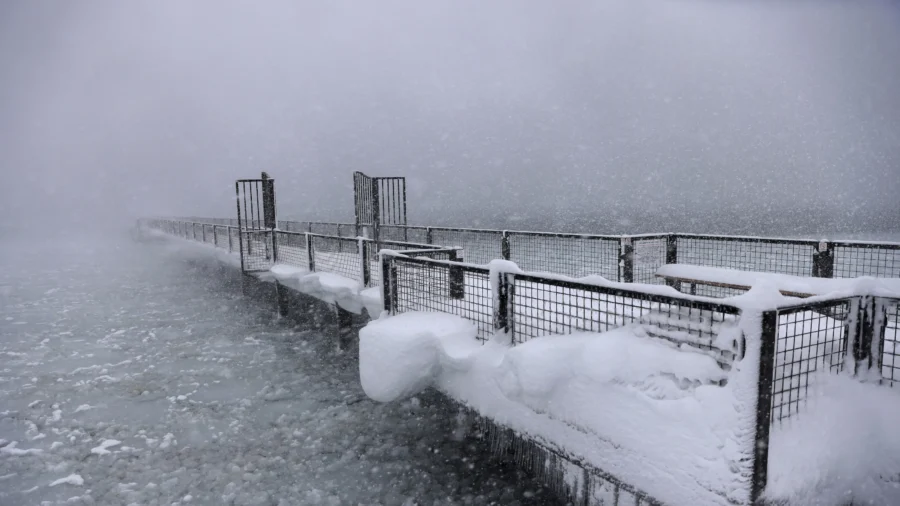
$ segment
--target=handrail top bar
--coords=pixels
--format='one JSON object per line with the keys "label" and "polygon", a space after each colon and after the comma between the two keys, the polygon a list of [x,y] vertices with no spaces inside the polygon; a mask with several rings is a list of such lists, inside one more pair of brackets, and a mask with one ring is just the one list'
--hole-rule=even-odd
{"label": "handrail top bar", "polygon": [[[683,294],[675,295],[656,294],[617,286],[609,286],[587,282],[565,276],[549,273],[519,273],[509,272],[518,279],[557,286],[605,293],[609,295],[631,297],[637,296],[651,302],[664,303],[677,302],[682,305],[729,314],[740,314],[742,310],[739,306],[723,303],[718,299],[709,297],[693,296]],[[490,266],[421,257],[412,257],[405,255],[401,252],[389,250],[382,250],[380,254],[393,257],[403,262],[423,264],[441,265],[459,268],[467,272],[477,272],[489,275],[491,271]],[[633,286],[641,284],[614,282],[610,281],[610,285],[628,285]],[[647,285],[659,288],[657,285]]]}
{"label": "handrail top bar", "polygon": [[[393,225],[382,225],[383,228],[412,229],[429,229],[433,231],[450,231],[482,233],[507,234],[569,238],[602,239],[620,239],[624,238],[641,239],[649,239],[669,237],[695,239],[710,239],[739,242],[782,243],[816,246],[822,243],[827,243],[833,246],[847,246],[892,249],[900,249],[900,242],[875,240],[871,241],[859,240],[847,240],[776,237],[769,237],[741,235],[707,234],[674,232],[662,233],[632,234],[605,234],[512,230],[457,227],[391,224]],[[356,223],[342,222],[278,220],[287,223],[302,223],[312,225],[356,226]],[[210,222],[199,221],[195,218],[188,219],[180,217],[167,218],[162,216],[154,218],[202,224],[214,224]],[[199,218],[207,220],[228,220],[228,218]],[[220,226],[233,226],[231,225],[216,225]]]}

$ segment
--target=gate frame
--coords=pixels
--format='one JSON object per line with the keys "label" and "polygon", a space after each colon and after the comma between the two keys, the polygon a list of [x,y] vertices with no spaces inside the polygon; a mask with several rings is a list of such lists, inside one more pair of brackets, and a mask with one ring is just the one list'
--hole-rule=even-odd
{"label": "gate frame", "polygon": [[407,226],[407,201],[406,178],[402,176],[380,177],[372,177],[356,170],[353,174],[354,188],[354,201],[356,236],[361,236],[361,227],[372,226],[372,239],[376,244],[376,248],[380,243],[380,226],[384,225],[393,226]]}
{"label": "gate frame", "polygon": [[[271,244],[272,248],[271,258],[273,265],[277,260],[277,246],[274,236],[274,232],[277,227],[277,219],[275,201],[274,179],[269,177],[267,173],[263,170],[260,179],[239,179],[235,181],[237,221],[241,270],[244,273],[257,271],[248,271],[245,262],[244,235],[256,232],[266,235],[266,230],[272,238]],[[250,208],[246,207],[248,194],[250,198]],[[240,206],[242,196],[244,201],[244,207]],[[246,226],[249,221],[250,227]],[[256,198],[254,203],[254,194]]]}

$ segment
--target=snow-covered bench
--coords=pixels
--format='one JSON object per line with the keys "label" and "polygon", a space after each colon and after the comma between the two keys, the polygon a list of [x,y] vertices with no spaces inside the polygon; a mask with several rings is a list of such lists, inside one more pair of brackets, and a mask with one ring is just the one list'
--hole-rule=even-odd
{"label": "snow-covered bench", "polygon": [[816,295],[834,292],[846,286],[848,280],[805,277],[783,274],[736,270],[726,268],[681,264],[668,264],[660,267],[656,272],[656,276],[673,282],[690,284],[690,294],[696,294],[696,286],[701,285],[747,291],[753,286],[761,282],[776,286],[783,295],[793,297],[806,298]]}

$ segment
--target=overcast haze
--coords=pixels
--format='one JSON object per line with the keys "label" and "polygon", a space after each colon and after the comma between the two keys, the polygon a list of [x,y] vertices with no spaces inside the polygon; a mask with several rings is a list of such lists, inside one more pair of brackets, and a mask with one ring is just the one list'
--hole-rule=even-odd
{"label": "overcast haze", "polygon": [[268,171],[277,181],[280,218],[352,221],[351,171],[408,176],[410,223],[631,232],[659,231],[818,234],[898,230],[900,198],[900,2],[698,1],[295,1],[231,2],[211,1],[7,1],[0,3],[0,205],[6,222],[35,225],[61,220],[66,223],[119,223],[145,214],[233,216],[233,179]]}

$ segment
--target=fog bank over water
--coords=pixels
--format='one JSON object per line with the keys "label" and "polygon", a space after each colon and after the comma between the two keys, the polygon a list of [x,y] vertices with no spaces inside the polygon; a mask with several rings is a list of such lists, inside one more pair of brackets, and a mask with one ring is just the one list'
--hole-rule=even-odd
{"label": "fog bank over water", "polygon": [[900,6],[899,2],[648,0],[366,2],[214,1],[174,2],[87,0],[78,2],[6,2],[0,5],[0,207],[3,219],[18,226],[117,226],[147,214],[233,216],[233,180],[267,171],[277,179],[279,211],[284,218],[342,221],[352,220],[352,171],[409,177],[409,221],[421,224],[585,231],[605,233],[676,231],[820,236],[900,230]]}

